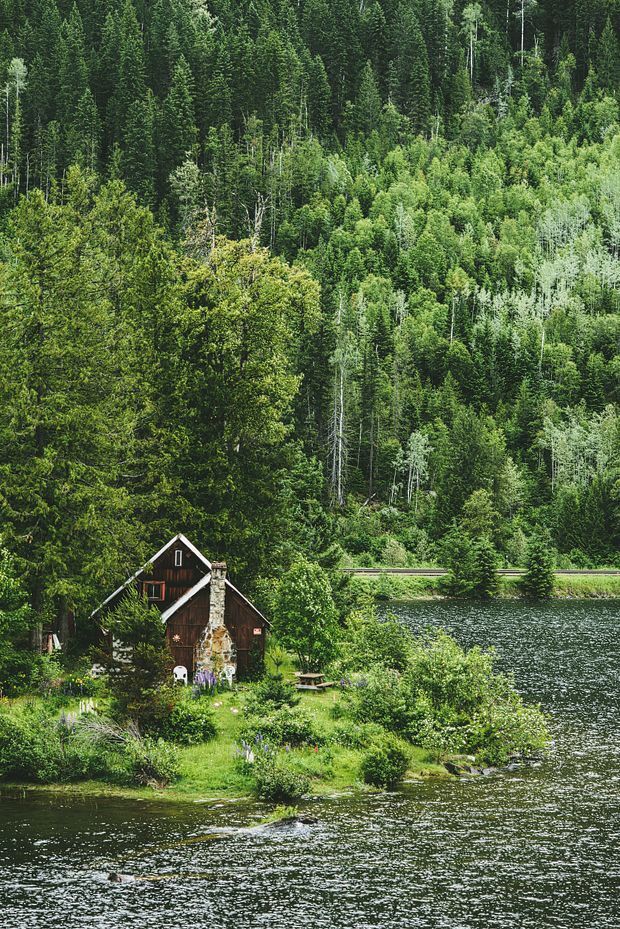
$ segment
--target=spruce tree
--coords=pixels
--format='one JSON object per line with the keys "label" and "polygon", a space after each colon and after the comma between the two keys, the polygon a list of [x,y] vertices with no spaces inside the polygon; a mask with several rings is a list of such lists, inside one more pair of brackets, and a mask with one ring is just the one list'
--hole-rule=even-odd
{"label": "spruce tree", "polygon": [[473,569],[474,573],[472,591],[473,596],[479,599],[491,599],[497,594],[499,582],[497,570],[497,555],[493,545],[489,539],[484,537],[475,540],[473,554]]}
{"label": "spruce tree", "polygon": [[539,534],[532,536],[528,544],[526,560],[526,570],[521,582],[521,587],[525,595],[534,599],[546,599],[552,596],[555,580],[553,566],[553,559],[549,547],[549,541]]}
{"label": "spruce tree", "polygon": [[620,45],[612,25],[611,20],[608,16],[602,33],[598,41],[596,56],[596,67],[601,86],[605,90],[616,95],[620,92]]}
{"label": "spruce tree", "polygon": [[183,57],[176,66],[171,86],[162,107],[159,124],[160,192],[164,193],[170,173],[182,163],[192,152],[197,136],[192,96],[192,76],[187,63]]}
{"label": "spruce tree", "polygon": [[328,134],[332,124],[331,99],[331,90],[325,68],[320,57],[316,55],[308,64],[306,79],[306,92],[309,126],[320,138],[325,138]]}
{"label": "spruce tree", "polygon": [[372,64],[367,62],[362,72],[359,90],[353,108],[351,120],[351,127],[354,131],[364,134],[369,134],[373,129],[377,129],[381,114],[382,104]]}

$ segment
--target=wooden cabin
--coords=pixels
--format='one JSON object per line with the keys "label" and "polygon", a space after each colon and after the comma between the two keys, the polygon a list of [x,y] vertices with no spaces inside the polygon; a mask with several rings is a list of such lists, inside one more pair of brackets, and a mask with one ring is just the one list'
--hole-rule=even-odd
{"label": "wooden cabin", "polygon": [[152,604],[160,610],[174,664],[186,668],[190,677],[198,669],[221,671],[228,668],[240,678],[247,673],[256,659],[264,658],[266,631],[269,624],[262,614],[228,579],[225,563],[212,564],[182,533],[174,537],[99,606],[91,615],[104,614],[117,605],[129,587],[133,586]]}

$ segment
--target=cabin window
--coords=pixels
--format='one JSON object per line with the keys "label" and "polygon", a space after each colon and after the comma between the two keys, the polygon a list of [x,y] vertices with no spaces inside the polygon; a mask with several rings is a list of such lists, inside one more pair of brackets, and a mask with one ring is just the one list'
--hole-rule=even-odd
{"label": "cabin window", "polygon": [[143,589],[143,593],[149,601],[163,601],[165,598],[165,582],[159,581],[150,581],[144,582]]}
{"label": "cabin window", "polygon": [[180,567],[183,563],[183,550],[177,549],[174,553],[174,561],[175,567]]}

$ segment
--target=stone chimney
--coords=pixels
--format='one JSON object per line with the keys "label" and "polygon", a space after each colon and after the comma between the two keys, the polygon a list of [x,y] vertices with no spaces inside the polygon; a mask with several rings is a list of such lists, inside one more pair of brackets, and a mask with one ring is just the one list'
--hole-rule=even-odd
{"label": "stone chimney", "polygon": [[225,607],[227,566],[225,562],[212,563],[211,573],[210,598],[209,627],[213,630],[223,627],[225,623]]}

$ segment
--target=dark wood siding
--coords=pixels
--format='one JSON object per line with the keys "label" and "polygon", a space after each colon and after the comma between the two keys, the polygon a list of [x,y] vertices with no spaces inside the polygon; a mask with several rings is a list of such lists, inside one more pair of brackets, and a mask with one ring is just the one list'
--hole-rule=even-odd
{"label": "dark wood siding", "polygon": [[[209,587],[201,591],[186,604],[177,611],[168,621],[166,630],[168,645],[173,656],[175,665],[182,665],[186,667],[191,675],[194,670],[194,649],[209,621],[209,606],[210,600]],[[179,641],[175,642],[175,636],[179,636]]]}
{"label": "dark wood siding", "polygon": [[[165,582],[165,599],[161,601],[153,601],[154,605],[162,612],[167,609],[198,582],[208,571],[206,566],[182,541],[177,541],[166,550],[152,565],[152,569],[139,575],[135,583],[136,588],[141,591],[143,582],[148,580]],[[175,553],[178,549],[183,550],[183,564],[179,568],[174,565]],[[106,611],[115,607],[125,593],[123,589],[106,607]]]}
{"label": "dark wood siding", "polygon": [[[225,619],[226,625],[237,648],[237,659],[238,677],[243,677],[251,667],[254,650],[261,658],[264,657],[266,630],[265,621],[252,605],[247,602],[237,591],[227,586],[226,592]],[[260,635],[254,635],[254,629],[261,629]]]}
{"label": "dark wood siding", "polygon": [[[266,625],[264,620],[256,610],[235,590],[228,585],[226,591],[225,622],[237,650],[237,677],[242,678],[250,668],[254,650],[262,657],[264,656]],[[167,624],[167,639],[175,664],[184,665],[191,674],[194,669],[194,649],[209,621],[209,587],[201,591],[170,618]],[[254,635],[254,629],[261,629],[260,635]],[[175,636],[179,636],[179,641],[174,641]]]}
{"label": "dark wood siding", "polygon": [[[140,581],[153,580],[164,581],[166,585],[165,594],[165,599],[154,604],[163,612],[190,589],[207,573],[208,569],[188,547],[178,540],[163,553],[153,565],[151,572],[145,572],[140,576]],[[178,549],[183,550],[183,563],[181,567],[174,566],[175,553]]]}

